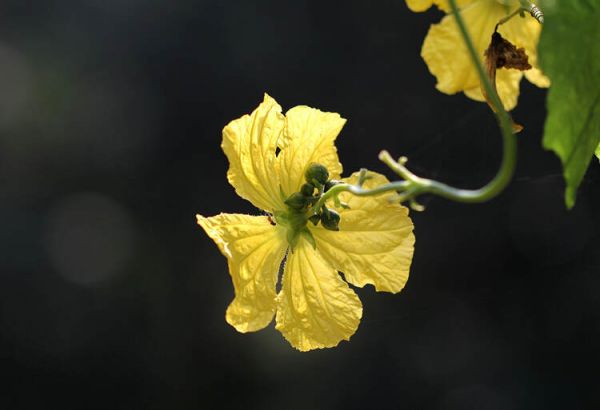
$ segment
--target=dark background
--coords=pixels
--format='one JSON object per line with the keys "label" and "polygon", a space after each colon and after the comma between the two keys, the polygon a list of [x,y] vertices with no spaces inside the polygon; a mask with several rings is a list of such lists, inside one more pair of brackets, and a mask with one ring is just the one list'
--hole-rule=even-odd
{"label": "dark background", "polygon": [[300,354],[271,326],[259,333],[241,335],[224,322],[224,312],[233,295],[226,263],[211,240],[195,224],[195,213],[258,212],[236,195],[226,179],[227,162],[220,149],[222,126],[255,108],[266,90],[287,109],[301,103],[340,113],[349,120],[337,144],[347,174],[364,166],[393,176],[376,159],[381,148],[410,158],[409,166],[418,174],[475,189],[492,178],[501,157],[500,134],[486,105],[439,93],[418,52],[429,24],[440,19],[438,10],[413,15],[401,0],[311,1],[72,0],[33,2],[10,0],[0,4],[0,250],[0,409],[276,409],[584,409],[599,408],[598,380],[600,329],[600,167],[595,159],[579,191],[576,208],[565,211],[559,159],[541,148],[546,92],[523,82],[520,103],[513,116],[527,128],[519,135],[519,160],[515,180],[498,199],[483,205],[461,205],[437,198],[423,198],[428,211],[413,215],[417,240],[411,278],[400,295],[376,294],[371,286],[357,291],[364,305],[364,319],[350,342],[333,349]]}

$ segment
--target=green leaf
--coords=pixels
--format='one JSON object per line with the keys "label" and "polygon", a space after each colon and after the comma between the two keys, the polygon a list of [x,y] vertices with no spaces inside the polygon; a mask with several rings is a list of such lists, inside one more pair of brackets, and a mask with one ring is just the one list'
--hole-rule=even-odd
{"label": "green leaf", "polygon": [[572,208],[575,203],[576,191],[582,180],[595,152],[599,155],[598,148],[600,141],[600,3],[596,0],[557,0],[544,9],[546,18],[539,45],[539,55],[541,67],[550,78],[552,82],[547,99],[548,114],[545,125],[543,144],[545,148],[553,150],[561,159],[566,186],[565,199],[568,208]]}
{"label": "green leaf", "polygon": [[595,153],[599,160],[600,160],[600,143],[596,149],[596,152]]}

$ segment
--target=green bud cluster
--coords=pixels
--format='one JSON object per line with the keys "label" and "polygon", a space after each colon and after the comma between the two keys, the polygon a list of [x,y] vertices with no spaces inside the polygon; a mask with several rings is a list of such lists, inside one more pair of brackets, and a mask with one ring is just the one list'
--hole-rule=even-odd
{"label": "green bud cluster", "polygon": [[322,212],[320,216],[320,220],[323,227],[329,230],[335,231],[339,231],[340,214],[334,210],[324,207]]}
{"label": "green bud cluster", "polygon": [[[302,186],[301,192],[304,194],[310,192],[310,197],[313,199],[312,204],[316,202],[322,193],[325,192],[335,185],[339,184],[340,181],[329,179],[329,173],[327,169],[324,165],[316,163],[310,164],[305,173],[305,179],[307,183]],[[335,231],[339,230],[340,215],[335,211],[324,206],[308,218],[311,223],[316,226],[320,222],[322,226],[326,229]],[[312,196],[315,188],[318,190],[318,196]]]}
{"label": "green bud cluster", "polygon": [[307,206],[308,205],[307,200],[307,198],[300,192],[296,192],[291,195],[284,201],[286,205],[292,209],[297,210],[301,210]]}
{"label": "green bud cluster", "polygon": [[301,186],[300,192],[293,193],[283,202],[291,209],[298,211],[303,211],[307,210],[309,206],[314,205],[318,199],[318,196],[314,196],[315,187],[312,184],[306,183]]}
{"label": "green bud cluster", "polygon": [[[310,164],[305,173],[305,178],[306,182],[301,187],[299,192],[296,192],[289,196],[284,202],[290,209],[298,211],[305,210],[316,203],[321,194],[335,184],[340,182],[333,180],[329,180],[329,173],[327,169],[324,165],[316,163]],[[315,191],[317,191],[317,195],[315,195]]]}
{"label": "green bud cluster", "polygon": [[317,187],[325,185],[329,179],[329,173],[327,169],[324,165],[316,163],[311,163],[305,172],[305,179],[307,183],[312,184]]}
{"label": "green bud cluster", "polygon": [[314,205],[318,202],[324,192],[340,182],[335,180],[330,180],[328,170],[324,165],[316,163],[311,163],[308,167],[305,173],[305,182],[301,187],[299,191],[294,193],[287,197],[284,201],[288,208],[286,212],[280,212],[275,215],[277,222],[288,228],[288,242],[293,249],[298,240],[299,236],[303,236],[316,247],[316,243],[306,225],[309,221],[315,226],[320,223],[326,229],[335,231],[339,230],[340,215],[335,211],[324,206],[320,206],[319,209],[313,209]]}

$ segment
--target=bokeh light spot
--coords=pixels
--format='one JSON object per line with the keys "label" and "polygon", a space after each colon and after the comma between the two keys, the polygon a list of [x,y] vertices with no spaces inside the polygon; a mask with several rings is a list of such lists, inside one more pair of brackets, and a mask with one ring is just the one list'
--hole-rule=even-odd
{"label": "bokeh light spot", "polygon": [[113,278],[123,272],[134,248],[134,230],[132,220],[128,213],[120,204],[105,196],[94,193],[83,193],[67,197],[57,204],[48,216],[45,242],[46,250],[57,273],[69,282],[85,286],[95,286]]}

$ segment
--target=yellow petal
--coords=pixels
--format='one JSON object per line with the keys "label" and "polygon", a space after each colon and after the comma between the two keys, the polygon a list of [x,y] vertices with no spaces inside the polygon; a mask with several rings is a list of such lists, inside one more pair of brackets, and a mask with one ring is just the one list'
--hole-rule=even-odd
{"label": "yellow petal", "polygon": [[537,46],[541,32],[542,26],[533,18],[526,14],[525,18],[514,18],[499,28],[500,33],[518,47],[522,47],[526,50],[532,69],[525,71],[524,75],[530,82],[539,87],[546,88],[550,86],[550,80],[543,74],[538,65],[537,52]]}
{"label": "yellow petal", "polygon": [[[523,72],[513,69],[498,69],[496,76],[496,85],[498,94],[506,110],[510,111],[516,107],[519,95],[519,87],[520,81],[523,76]],[[474,100],[479,101],[485,101],[480,86],[475,87],[475,88],[464,90],[465,95]]]}
{"label": "yellow petal", "polygon": [[[421,54],[427,64],[430,71],[437,79],[436,87],[441,91],[448,94],[452,94],[463,91],[469,97],[479,101],[484,101],[480,89],[480,82],[458,29],[454,16],[448,15],[438,24],[432,25],[424,42]],[[462,8],[461,14],[470,33],[476,50],[483,60],[483,53],[488,46],[496,24],[512,10],[507,8],[499,2],[487,0],[477,0]],[[533,55],[535,60],[535,45],[539,36],[539,31],[536,36],[534,24],[538,24],[534,19],[527,16],[525,20],[519,17],[515,17],[507,24],[500,26],[499,30],[502,35],[519,47],[525,47],[528,55]],[[519,90],[519,83],[523,74],[516,70],[500,69],[497,74],[497,83],[499,95],[508,110],[516,106]],[[526,37],[528,42],[519,42]]]}
{"label": "yellow petal", "polygon": [[[413,225],[406,207],[388,201],[392,194],[370,197],[360,197],[342,193],[339,198],[349,205],[351,209],[337,209],[341,217],[338,231],[325,230],[319,225],[311,228],[319,252],[337,269],[342,271],[347,281],[354,285],[361,287],[367,284],[373,284],[378,291],[399,292],[404,286],[408,278],[414,247]],[[364,187],[369,188],[382,185],[389,181],[383,175],[372,173],[373,178],[365,182]],[[356,173],[343,181],[356,185],[358,180]]]}
{"label": "yellow petal", "polygon": [[426,10],[430,8],[433,4],[433,0],[406,0],[407,5],[410,10],[414,12],[421,12]]}
{"label": "yellow petal", "polygon": [[276,306],[276,284],[278,272],[287,247],[284,231],[280,228],[271,225],[266,216],[253,216],[237,214],[221,214],[207,218],[197,214],[197,222],[215,242],[227,260],[235,291],[235,298],[229,306],[226,313],[226,321],[240,332],[248,332],[262,329],[272,321]]}
{"label": "yellow petal", "polygon": [[253,203],[257,207],[264,210],[273,211],[282,209],[283,205],[279,192],[279,183],[275,170],[276,164],[276,152],[278,141],[283,131],[285,119],[281,112],[281,108],[274,99],[265,94],[263,103],[250,115],[246,115],[229,123],[223,130],[223,138],[222,147],[229,161],[230,165],[227,175],[229,181],[239,195]]}
{"label": "yellow petal", "polygon": [[[430,8],[434,3],[440,9],[446,12],[450,11],[448,0],[406,0],[407,6],[414,12],[421,12],[426,10]],[[458,7],[460,8],[472,2],[478,0],[457,0],[456,2]]]}
{"label": "yellow petal", "polygon": [[342,340],[348,340],[355,332],[362,316],[362,305],[357,296],[341,278],[340,276],[306,240],[302,238],[292,253],[288,254],[283,277],[282,289],[278,297],[278,305],[276,319],[276,327],[290,343],[294,347],[302,351],[335,346]]}
{"label": "yellow petal", "polygon": [[329,113],[305,106],[298,106],[289,110],[286,114],[286,125],[283,137],[280,141],[281,152],[278,157],[279,163],[281,188],[287,196],[299,190],[304,181],[304,174],[307,167],[314,162],[321,163],[327,167],[332,178],[338,178],[342,171],[342,167],[339,161],[336,148],[334,144],[336,138],[346,121],[336,113]]}
{"label": "yellow petal", "polygon": [[538,87],[543,88],[548,88],[551,83],[550,79],[538,68],[534,67],[532,69],[525,72],[525,76],[527,80]]}
{"label": "yellow petal", "polygon": [[[451,12],[451,8],[448,0],[434,0],[434,2],[437,6],[440,9],[447,13]],[[461,9],[469,4],[480,0],[456,0],[457,8]]]}

